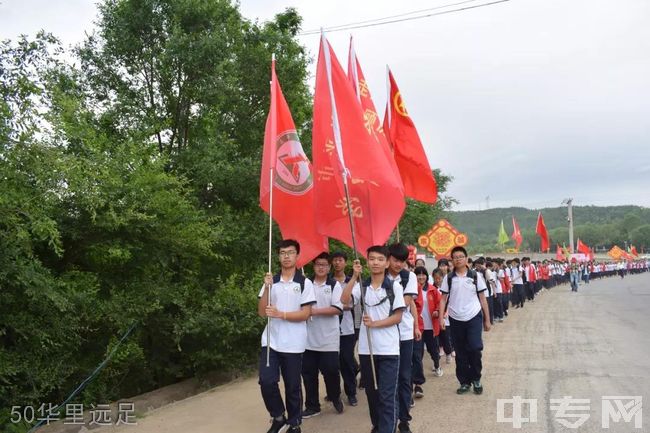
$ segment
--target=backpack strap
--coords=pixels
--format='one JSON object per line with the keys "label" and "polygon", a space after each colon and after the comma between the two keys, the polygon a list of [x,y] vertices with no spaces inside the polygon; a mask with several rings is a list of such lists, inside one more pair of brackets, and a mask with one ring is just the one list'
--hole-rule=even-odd
{"label": "backpack strap", "polygon": [[[448,290],[447,295],[447,301],[445,307],[445,312],[448,306],[451,295],[452,279],[457,276],[454,270],[447,274]],[[472,278],[475,288],[477,296],[480,300],[480,295],[478,291],[478,276],[477,272],[473,270],[468,268],[467,273],[465,277]]]}
{"label": "backpack strap", "polygon": [[[386,298],[389,303],[389,316],[393,314],[394,310],[393,311],[393,306],[395,298],[395,295],[393,287],[393,282],[386,275],[384,279],[381,286],[386,292]],[[368,287],[370,286],[371,281],[370,277],[363,282],[361,290],[363,290],[363,298],[365,299],[366,292]]]}
{"label": "backpack strap", "polygon": [[[299,283],[301,292],[301,295],[304,291],[305,281],[306,279],[303,273],[298,269],[297,268],[293,277],[293,282]],[[273,276],[273,283],[279,283],[281,278],[281,273],[278,273]]]}

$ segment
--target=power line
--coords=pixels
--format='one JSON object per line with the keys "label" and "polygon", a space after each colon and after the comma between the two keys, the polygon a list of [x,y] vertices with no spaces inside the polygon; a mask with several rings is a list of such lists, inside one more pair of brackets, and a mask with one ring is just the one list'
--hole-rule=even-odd
{"label": "power line", "polygon": [[[328,31],[332,31],[339,28],[360,25],[397,18],[420,13],[425,12],[442,9],[463,4],[476,2],[480,0],[467,0],[458,2],[442,5],[435,7],[423,9],[416,10],[412,11],[389,16],[344,24],[339,25],[331,26],[326,29]],[[318,29],[305,30],[302,34],[320,33],[320,28],[316,28]]]}
{"label": "power line", "polygon": [[[506,2],[511,0],[498,0],[491,2],[485,3],[439,12],[432,13],[405,18],[382,21],[383,19],[369,20],[367,21],[380,21],[382,22],[373,22],[366,24],[351,23],[322,29],[322,31],[331,32],[335,32],[382,25],[414,20],[442,15],[474,9]],[[312,30],[297,34],[300,36],[306,36],[320,34],[321,30]],[[438,8],[448,7],[452,5],[439,6]],[[461,4],[466,2],[456,3]]]}

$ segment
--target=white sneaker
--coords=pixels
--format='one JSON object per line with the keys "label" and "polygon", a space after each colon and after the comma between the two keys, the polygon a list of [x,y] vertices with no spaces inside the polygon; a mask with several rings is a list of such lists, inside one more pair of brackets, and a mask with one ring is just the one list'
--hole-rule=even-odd
{"label": "white sneaker", "polygon": [[434,369],[434,376],[439,377],[441,377],[443,375],[443,371],[440,367],[436,369]]}

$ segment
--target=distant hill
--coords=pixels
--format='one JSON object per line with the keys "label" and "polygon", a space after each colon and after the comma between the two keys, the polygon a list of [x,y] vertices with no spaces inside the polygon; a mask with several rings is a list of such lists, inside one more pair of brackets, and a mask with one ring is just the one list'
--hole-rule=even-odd
{"label": "distant hill", "polygon": [[[535,230],[538,213],[541,211],[551,238],[552,248],[555,249],[555,243],[568,243],[567,207],[546,208],[533,210],[520,207],[498,208],[479,211],[462,211],[448,212],[450,222],[461,231],[468,234],[471,248],[488,249],[495,246],[501,219],[509,236],[513,233],[512,216],[516,218],[522,231],[524,239],[522,250],[535,251],[539,249],[539,240]],[[616,244],[622,247],[627,243],[650,251],[650,208],[630,205],[620,206],[573,206],[574,236],[577,241],[578,237],[589,245],[602,250]]]}

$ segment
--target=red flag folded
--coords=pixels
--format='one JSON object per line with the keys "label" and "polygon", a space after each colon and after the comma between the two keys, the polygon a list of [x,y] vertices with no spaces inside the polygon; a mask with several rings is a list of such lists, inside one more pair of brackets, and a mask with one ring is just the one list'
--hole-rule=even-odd
{"label": "red flag folded", "polygon": [[585,244],[578,238],[577,245],[576,251],[577,249],[577,251],[586,255],[589,256],[589,255],[591,251],[589,247]]}
{"label": "red flag folded", "polygon": [[515,241],[516,247],[518,250],[523,240],[520,229],[516,220],[514,216],[512,218],[513,228],[513,232],[511,236],[511,240],[512,239]]}
{"label": "red flag folded", "polygon": [[639,255],[635,246],[632,246],[630,251],[632,255],[634,255],[636,257],[640,256]]}
{"label": "red flag folded", "polygon": [[394,158],[391,147],[386,138],[385,131],[382,127],[363,72],[354,49],[352,36],[350,42],[348,64],[348,78],[352,83],[354,91],[363,111],[364,125],[373,138],[380,146],[386,157],[395,176],[399,181],[399,185],[403,190],[403,186],[400,173]]}
{"label": "red flag folded", "polygon": [[348,245],[353,245],[348,213],[348,205],[344,189],[344,174],[348,183],[352,218],[354,224],[358,250],[362,255],[370,245],[385,243],[401,217],[405,207],[404,197],[399,182],[390,166],[390,162],[373,137],[373,130],[365,129],[363,112],[352,87],[328,42],[323,35],[321,42],[316,75],[316,85],[314,98],[313,137],[312,141],[315,178],[316,223],[321,234],[341,240]]}
{"label": "red flag folded", "polygon": [[541,212],[539,212],[538,217],[536,228],[536,234],[540,236],[541,250],[542,252],[546,252],[549,248],[549,239],[547,231]]}
{"label": "red flag folded", "polygon": [[283,95],[275,71],[275,60],[272,64],[271,97],[270,109],[266,124],[260,187],[260,206],[267,214],[271,210],[269,196],[271,191],[270,180],[270,170],[274,169],[272,216],[277,223],[284,238],[291,238],[300,242],[301,250],[297,265],[301,267],[322,252],[328,250],[328,239],[316,231],[312,168],[299,140],[289,108]]}
{"label": "red flag folded", "polygon": [[388,70],[390,90],[384,120],[384,130],[393,149],[395,161],[399,170],[404,188],[405,195],[419,201],[434,204],[437,198],[437,186],[432,171],[415,126],[406,109],[403,99],[391,72]]}
{"label": "red flag folded", "polygon": [[556,244],[556,260],[560,261],[564,261],[566,259],[563,253],[563,251],[559,244]]}

